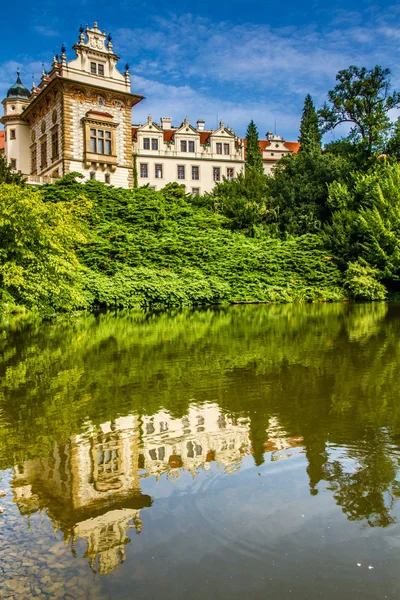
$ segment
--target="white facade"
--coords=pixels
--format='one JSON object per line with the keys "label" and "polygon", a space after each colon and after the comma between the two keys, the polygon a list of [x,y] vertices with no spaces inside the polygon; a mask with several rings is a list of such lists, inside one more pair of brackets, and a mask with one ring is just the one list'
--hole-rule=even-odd
{"label": "white facade", "polygon": [[222,182],[224,178],[231,179],[244,169],[244,150],[243,141],[235,136],[233,132],[225,127],[222,120],[217,130],[206,131],[203,127],[204,121],[198,121],[195,129],[186,118],[179,127],[171,127],[172,118],[161,118],[161,125],[154,123],[150,114],[148,120],[143,126],[133,127],[133,150],[136,160],[139,185],[149,184],[153,189],[160,189],[170,182],[177,182],[184,185],[188,193],[199,194],[212,191],[216,183]]}

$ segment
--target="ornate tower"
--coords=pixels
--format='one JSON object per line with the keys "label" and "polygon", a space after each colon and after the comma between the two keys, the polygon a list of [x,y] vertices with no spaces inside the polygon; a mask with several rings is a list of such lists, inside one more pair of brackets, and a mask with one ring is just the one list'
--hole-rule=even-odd
{"label": "ornate tower", "polygon": [[61,46],[61,55],[54,57],[51,70],[48,74],[43,70],[41,82],[30,94],[25,87],[25,103],[22,118],[26,131],[24,139],[25,160],[30,160],[30,169],[24,172],[34,174],[40,177],[59,176],[72,171],[79,171],[87,179],[94,179],[120,187],[131,187],[133,183],[131,108],[144,98],[131,93],[129,67],[122,74],[117,68],[119,57],[114,53],[111,36],[100,30],[96,22],[93,27],[80,27],[78,41],[73,47],[77,58],[67,62],[65,45]]}
{"label": "ornate tower", "polygon": [[7,92],[7,96],[2,103],[4,107],[4,115],[0,120],[4,124],[5,154],[7,162],[11,164],[12,168],[26,174],[30,174],[29,153],[29,125],[23,118],[23,112],[29,104],[30,92],[21,82],[19,69],[16,82]]}

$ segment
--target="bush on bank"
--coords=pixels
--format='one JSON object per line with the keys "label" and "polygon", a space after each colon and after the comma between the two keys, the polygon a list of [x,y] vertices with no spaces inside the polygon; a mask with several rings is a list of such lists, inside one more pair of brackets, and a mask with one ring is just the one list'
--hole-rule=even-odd
{"label": "bush on bank", "polygon": [[207,208],[192,204],[179,185],[173,184],[160,191],[143,188],[131,190],[116,189],[97,182],[77,183],[72,173],[58,182],[38,189],[2,184],[0,188],[0,233],[1,237],[0,268],[1,312],[6,313],[18,311],[35,311],[43,315],[97,307],[114,307],[192,305],[228,302],[288,302],[302,300],[337,300],[343,298],[340,271],[316,235],[306,235],[285,241],[269,237],[251,238],[241,232],[229,230],[229,220]]}

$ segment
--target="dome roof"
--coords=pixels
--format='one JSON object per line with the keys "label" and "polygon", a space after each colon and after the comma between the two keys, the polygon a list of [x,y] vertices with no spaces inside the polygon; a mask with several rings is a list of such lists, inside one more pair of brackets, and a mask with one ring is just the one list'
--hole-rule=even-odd
{"label": "dome roof", "polygon": [[15,84],[11,87],[10,88],[7,93],[7,98],[15,98],[28,99],[31,95],[30,91],[22,84],[20,77],[20,72],[18,69],[17,74],[17,79]]}

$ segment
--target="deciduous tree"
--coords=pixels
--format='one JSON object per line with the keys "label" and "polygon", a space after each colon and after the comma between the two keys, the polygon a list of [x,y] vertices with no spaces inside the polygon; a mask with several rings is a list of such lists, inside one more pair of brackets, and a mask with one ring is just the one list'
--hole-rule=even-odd
{"label": "deciduous tree", "polygon": [[367,153],[381,149],[383,144],[384,138],[391,126],[391,122],[388,113],[392,109],[400,106],[400,94],[394,90],[391,94],[390,70],[377,65],[371,69],[353,66],[338,72],[336,78],[338,82],[334,89],[328,92],[328,101],[318,113],[323,124],[323,133],[334,129],[342,123],[349,123],[351,127],[349,138],[356,142],[361,142]]}

